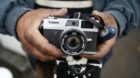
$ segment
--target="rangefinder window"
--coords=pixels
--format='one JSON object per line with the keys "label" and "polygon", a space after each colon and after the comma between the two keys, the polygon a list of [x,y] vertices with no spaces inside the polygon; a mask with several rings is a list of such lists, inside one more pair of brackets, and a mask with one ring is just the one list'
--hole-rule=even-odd
{"label": "rangefinder window", "polygon": [[93,28],[93,24],[87,21],[83,21],[81,27],[82,28]]}
{"label": "rangefinder window", "polygon": [[79,21],[77,20],[68,20],[66,24],[66,26],[73,26],[76,27],[74,26],[78,27],[79,25]]}

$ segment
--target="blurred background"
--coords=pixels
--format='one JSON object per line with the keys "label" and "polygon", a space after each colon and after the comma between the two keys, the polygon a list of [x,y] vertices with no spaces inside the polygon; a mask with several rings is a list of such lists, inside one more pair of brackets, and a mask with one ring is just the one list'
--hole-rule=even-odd
{"label": "blurred background", "polygon": [[[105,66],[102,72],[101,78],[140,78],[140,59],[140,28],[138,28],[130,33],[125,37],[121,39],[119,39],[114,49],[114,53],[113,56],[108,62]],[[23,49],[22,51],[21,45],[15,38],[8,36],[7,36],[0,34],[0,67],[6,67],[11,70],[14,76],[14,78],[34,78],[36,77],[36,73],[35,73],[30,65],[26,56],[26,54]]]}

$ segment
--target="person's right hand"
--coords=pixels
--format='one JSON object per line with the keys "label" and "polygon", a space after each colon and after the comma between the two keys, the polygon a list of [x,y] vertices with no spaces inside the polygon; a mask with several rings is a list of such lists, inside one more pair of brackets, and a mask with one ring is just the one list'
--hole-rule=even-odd
{"label": "person's right hand", "polygon": [[43,19],[49,16],[63,16],[67,13],[67,9],[35,9],[37,10],[33,10],[26,13],[22,16],[21,17],[18,21],[17,23],[17,27],[16,29],[17,35],[19,38],[19,39],[23,45],[26,50],[31,54],[33,55],[41,61],[49,61],[54,60],[60,57],[64,56],[64,53],[59,49],[53,45],[49,43],[49,42],[46,38],[42,36],[39,30],[39,27]]}

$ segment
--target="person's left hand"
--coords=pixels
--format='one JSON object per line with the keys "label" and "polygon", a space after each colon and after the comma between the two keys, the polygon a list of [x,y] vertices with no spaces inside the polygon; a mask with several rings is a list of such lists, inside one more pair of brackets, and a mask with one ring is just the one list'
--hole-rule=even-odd
{"label": "person's left hand", "polygon": [[117,34],[111,39],[103,42],[103,43],[97,45],[96,53],[94,54],[82,54],[81,57],[84,57],[88,59],[93,59],[100,60],[101,59],[108,54],[108,53],[111,49],[112,48],[113,48],[116,42],[117,38],[118,31],[118,27],[115,19],[111,14],[104,12],[93,11],[92,15],[96,17],[98,17],[102,19],[106,27],[107,26],[112,26],[117,30]]}

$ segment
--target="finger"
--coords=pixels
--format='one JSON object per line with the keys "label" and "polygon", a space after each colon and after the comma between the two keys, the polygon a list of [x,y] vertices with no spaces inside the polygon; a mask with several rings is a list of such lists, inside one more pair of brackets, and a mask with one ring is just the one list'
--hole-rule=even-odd
{"label": "finger", "polygon": [[98,52],[98,51],[94,54],[84,54],[80,56],[86,58],[90,59],[94,59],[99,60],[101,59],[106,55],[102,52]]}
{"label": "finger", "polygon": [[41,52],[45,53],[51,56],[59,57],[64,55],[64,53],[59,49],[53,45],[49,43],[47,39],[41,35],[39,31],[35,30],[35,31],[28,30],[25,35],[25,37],[28,42],[29,43]]}
{"label": "finger", "polygon": [[96,55],[92,54],[84,54],[80,56],[88,59],[92,59],[99,60],[101,59],[99,55],[98,57],[97,53]]}
{"label": "finger", "polygon": [[43,15],[47,17],[48,16],[62,16],[66,15],[68,10],[66,9],[68,8],[56,9],[47,9],[41,8],[36,10],[34,11],[36,11],[40,14],[37,15]]}
{"label": "finger", "polygon": [[110,14],[106,12],[103,12],[93,11],[92,14],[93,15],[101,18],[102,19],[106,26],[112,26],[116,28],[117,29],[118,29],[117,26],[117,24],[114,17]]}
{"label": "finger", "polygon": [[109,40],[100,45],[97,46],[97,50],[95,54],[84,54],[80,56],[90,59],[95,59],[99,60],[103,58],[107,53],[108,55],[108,53],[113,46],[114,46],[115,42],[115,41],[116,40],[113,39]]}
{"label": "finger", "polygon": [[[42,20],[46,18],[47,17],[52,15],[53,16],[63,16],[67,14],[67,9],[66,8],[58,9],[41,9],[43,8],[39,9],[27,12],[26,15],[31,17],[30,18],[28,21],[25,22],[29,22],[25,24],[31,24],[29,23],[33,22],[34,26],[31,27],[33,27],[37,29],[38,29],[40,25],[42,22]],[[36,16],[34,16],[35,13]],[[25,25],[28,26],[30,25]]]}
{"label": "finger", "polygon": [[[38,59],[42,61],[46,61],[55,60],[57,58],[55,57],[49,56],[45,54],[43,54],[43,53],[39,51],[28,43],[24,38],[24,35],[22,34],[20,34],[21,41],[24,46],[23,46],[26,51],[27,52],[33,55]],[[25,31],[23,30],[25,29],[21,30],[21,32]]]}
{"label": "finger", "polygon": [[100,12],[95,10],[95,11],[92,12],[92,15],[99,16],[100,17],[104,17],[104,12]]}
{"label": "finger", "polygon": [[24,48],[26,51],[27,52],[31,54],[37,58],[38,59],[44,62],[47,61],[49,61],[57,59],[56,57],[49,56],[45,54],[44,54],[36,49],[37,48],[32,47],[31,45],[24,41],[24,42],[23,46],[24,44]]}
{"label": "finger", "polygon": [[95,11],[92,11],[92,15],[99,15],[99,12],[97,10],[93,10]]}
{"label": "finger", "polygon": [[66,9],[68,8],[64,8],[60,9],[59,10],[57,9],[52,9],[51,14],[53,16],[62,16],[66,15],[68,10]]}

